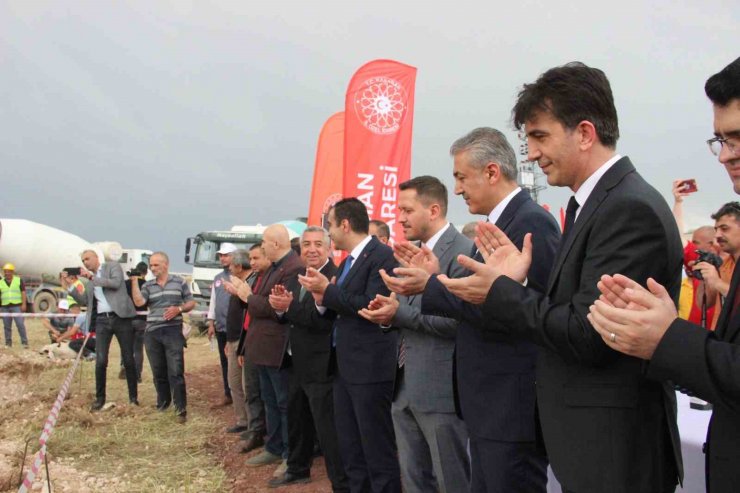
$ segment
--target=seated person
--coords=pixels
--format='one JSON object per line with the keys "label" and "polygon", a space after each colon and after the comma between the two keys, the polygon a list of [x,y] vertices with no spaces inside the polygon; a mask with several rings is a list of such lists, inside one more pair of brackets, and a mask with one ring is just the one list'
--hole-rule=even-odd
{"label": "seated person", "polygon": [[[58,337],[74,324],[74,317],[55,317],[53,318],[42,318],[41,320],[43,325],[48,331],[51,343],[55,343],[59,342]],[[69,312],[70,306],[67,299],[63,299],[58,301],[56,312],[58,314],[66,314]]]}

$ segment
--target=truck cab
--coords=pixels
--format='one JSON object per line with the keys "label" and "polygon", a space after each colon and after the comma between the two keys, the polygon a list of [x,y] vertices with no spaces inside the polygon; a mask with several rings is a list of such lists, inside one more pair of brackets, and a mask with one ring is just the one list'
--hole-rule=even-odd
{"label": "truck cab", "polygon": [[[221,248],[221,244],[226,242],[234,244],[238,249],[248,249],[254,245],[262,243],[262,236],[266,227],[260,224],[244,226],[233,226],[229,231],[208,231],[199,233],[193,237],[187,238],[185,249],[185,263],[193,265],[192,278],[190,288],[196,303],[195,311],[207,311],[213,282],[215,277],[222,269],[217,252]],[[281,223],[287,226],[291,239],[299,236],[306,227],[305,223],[297,221],[284,221]],[[206,324],[206,315],[193,314],[190,318],[192,323],[203,331]]]}

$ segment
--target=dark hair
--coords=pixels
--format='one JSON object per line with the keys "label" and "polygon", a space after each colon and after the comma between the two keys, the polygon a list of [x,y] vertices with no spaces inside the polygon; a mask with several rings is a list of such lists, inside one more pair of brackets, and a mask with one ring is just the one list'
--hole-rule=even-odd
{"label": "dark hair", "polygon": [[250,252],[259,248],[260,249],[264,250],[262,246],[262,245],[261,241],[260,243],[256,243],[252,245],[249,249]]}
{"label": "dark hair", "polygon": [[353,232],[367,234],[369,226],[369,219],[366,206],[360,200],[355,197],[345,198],[337,202],[332,208],[334,212],[334,218],[337,224],[344,220],[348,220],[350,227]]}
{"label": "dark hair", "polygon": [[440,180],[435,177],[427,175],[423,175],[411,179],[404,182],[399,185],[399,190],[415,190],[421,202],[427,207],[435,203],[440,205],[442,216],[446,216],[448,204],[448,196],[446,187]]}
{"label": "dark hair", "polygon": [[134,268],[138,271],[144,273],[146,273],[148,269],[148,267],[147,263],[142,261],[142,262],[137,263],[136,267]]}
{"label": "dark hair", "polygon": [[712,103],[719,106],[727,106],[732,100],[740,98],[740,56],[737,59],[728,65],[716,74],[712,75],[706,82],[705,87],[705,93]]}
{"label": "dark hair", "polygon": [[375,219],[368,222],[373,225],[377,228],[377,236],[380,237],[390,238],[390,229],[386,223],[380,220]]}
{"label": "dark hair", "polygon": [[721,206],[719,210],[715,213],[710,216],[715,221],[726,215],[730,215],[734,216],[735,220],[738,221],[740,220],[740,203],[733,201],[734,202],[729,202]]}
{"label": "dark hair", "polygon": [[544,73],[533,84],[525,84],[519,93],[517,101],[512,111],[513,124],[520,131],[525,122],[541,112],[549,113],[565,127],[570,130],[575,129],[579,123],[585,120],[593,124],[600,141],[605,147],[614,148],[619,137],[618,118],[609,81],[603,71],[587,66],[580,62],[573,62],[550,69]]}
{"label": "dark hair", "polygon": [[290,240],[291,249],[297,253],[299,256],[300,254],[300,241],[301,243],[300,237],[295,237]]}

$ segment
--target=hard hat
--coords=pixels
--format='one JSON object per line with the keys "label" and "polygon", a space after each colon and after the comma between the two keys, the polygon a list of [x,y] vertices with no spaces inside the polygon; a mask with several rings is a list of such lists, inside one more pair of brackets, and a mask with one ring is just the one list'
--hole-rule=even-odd
{"label": "hard hat", "polygon": [[222,242],[220,249],[216,252],[219,254],[225,254],[223,255],[234,253],[237,249],[237,248],[233,243],[225,242],[223,244]]}
{"label": "hard hat", "polygon": [[3,266],[3,270],[9,270],[13,271],[15,270],[15,266],[11,263],[7,263]]}

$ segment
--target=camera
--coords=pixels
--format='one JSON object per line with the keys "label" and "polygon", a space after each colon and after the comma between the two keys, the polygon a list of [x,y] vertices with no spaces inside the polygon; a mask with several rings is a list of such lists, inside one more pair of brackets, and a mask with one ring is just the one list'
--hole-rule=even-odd
{"label": "camera", "polygon": [[63,271],[65,273],[69,276],[79,276],[81,273],[81,268],[79,267],[70,267],[68,268],[64,268]]}
{"label": "camera", "polygon": [[135,267],[130,270],[126,272],[126,275],[130,277],[134,276],[138,276],[140,277],[145,275],[145,273],[143,273],[136,267]]}
{"label": "camera", "polygon": [[[717,255],[711,252],[706,251],[702,250],[696,250],[697,257],[696,264],[702,262],[706,262],[712,265],[719,270],[723,262],[721,258]],[[703,277],[700,271],[691,271],[692,276],[698,280],[703,281]]]}

